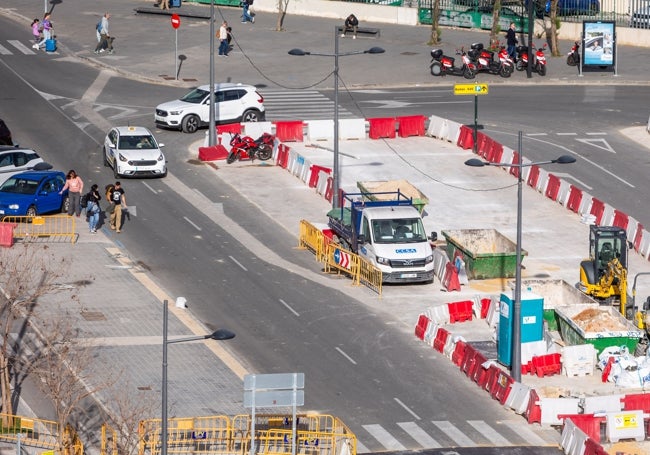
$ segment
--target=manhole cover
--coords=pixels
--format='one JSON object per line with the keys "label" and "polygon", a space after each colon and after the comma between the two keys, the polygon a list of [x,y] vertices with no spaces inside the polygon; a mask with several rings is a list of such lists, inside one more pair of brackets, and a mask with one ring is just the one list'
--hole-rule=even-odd
{"label": "manhole cover", "polygon": [[81,314],[84,319],[88,321],[100,321],[107,320],[102,312],[86,311],[82,311]]}
{"label": "manhole cover", "polygon": [[418,53],[417,52],[407,51],[406,52],[402,52],[401,55],[418,55]]}

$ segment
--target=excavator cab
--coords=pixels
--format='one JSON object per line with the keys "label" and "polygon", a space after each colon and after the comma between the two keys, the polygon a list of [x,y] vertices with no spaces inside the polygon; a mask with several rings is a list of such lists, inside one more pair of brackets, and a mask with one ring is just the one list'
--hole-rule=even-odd
{"label": "excavator cab", "polygon": [[590,258],[582,261],[580,267],[580,287],[581,291],[598,299],[609,299],[617,296],[623,304],[622,309],[623,314],[627,296],[626,286],[627,276],[627,253],[628,247],[626,231],[620,227],[608,226],[599,226],[591,225],[590,230]]}

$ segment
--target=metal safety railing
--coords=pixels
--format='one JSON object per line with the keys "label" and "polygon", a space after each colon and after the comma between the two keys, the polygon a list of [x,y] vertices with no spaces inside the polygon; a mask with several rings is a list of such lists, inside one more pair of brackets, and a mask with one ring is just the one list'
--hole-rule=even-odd
{"label": "metal safety railing", "polygon": [[18,416],[10,414],[0,413],[0,441],[14,443],[18,443],[19,439],[22,445],[46,449],[50,450],[52,454],[69,455],[83,455],[84,451],[83,445],[75,431],[69,425],[61,432],[57,422],[29,417]]}
{"label": "metal safety railing", "polygon": [[76,227],[76,217],[62,214],[61,215],[39,216],[5,216],[1,219],[3,223],[9,223],[13,225],[13,237],[24,240],[49,238],[57,240],[64,239],[69,239],[71,243],[75,243],[77,238]]}
{"label": "metal safety railing", "polygon": [[363,285],[367,287],[381,295],[382,291],[382,274],[381,270],[358,255],[334,242],[324,235],[322,231],[305,220],[301,220],[299,231],[299,247],[308,249],[314,253],[318,262],[324,263],[324,271],[327,273],[335,272],[340,274],[344,274],[350,277],[355,285]]}
{"label": "metal safety railing", "polygon": [[[251,445],[251,417],[247,415],[240,415],[232,417],[221,416],[169,419],[168,426],[167,450],[169,454],[211,454],[246,455],[250,453]],[[337,418],[327,415],[296,415],[296,453],[300,455],[356,455],[356,436]],[[283,415],[257,415],[255,422],[255,455],[291,454],[293,449],[292,444],[292,417]],[[140,422],[140,440],[139,455],[160,455],[161,445],[161,419],[154,419]]]}

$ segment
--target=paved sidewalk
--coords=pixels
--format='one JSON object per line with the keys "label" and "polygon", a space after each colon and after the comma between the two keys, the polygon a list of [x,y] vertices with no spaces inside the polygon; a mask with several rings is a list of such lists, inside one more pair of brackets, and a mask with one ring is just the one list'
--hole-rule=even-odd
{"label": "paved sidewalk", "polygon": [[[127,76],[165,84],[191,86],[208,82],[210,38],[208,17],[210,9],[208,5],[184,3],[182,7],[165,12],[152,8],[150,1],[116,0],[100,4],[71,0],[55,4],[52,17],[61,55],[83,59],[96,66],[113,69]],[[218,81],[228,80],[275,88],[333,87],[333,77],[325,78],[333,69],[333,58],[309,56],[297,57],[288,55],[289,49],[296,48],[330,54],[334,52],[334,28],[340,21],[329,19],[288,15],[284,21],[285,31],[275,32],[277,15],[259,12],[254,23],[240,24],[241,8],[215,6],[216,27],[225,18],[233,28],[233,50],[227,58],[215,56],[215,76]],[[340,39],[340,53],[365,50],[374,46],[385,48],[385,54],[339,58],[341,83],[348,87],[374,86],[447,85],[467,81],[451,76],[434,78],[429,71],[431,47],[426,44],[430,35],[430,27],[366,23],[382,30],[379,38]],[[535,75],[528,80],[525,72],[517,72],[507,79],[487,74],[478,74],[476,81],[497,84],[648,84],[650,80],[647,64],[650,59],[650,49],[625,46],[618,47],[618,76],[598,69],[579,78],[577,68],[566,65],[566,55],[572,43],[565,41],[561,43],[562,56],[555,58],[548,56],[548,76]],[[453,56],[454,50],[478,41],[488,42],[489,31],[444,28],[440,47]],[[96,43],[95,25],[106,9],[111,13],[110,30],[115,39],[115,55],[93,54]],[[21,0],[4,0],[0,13],[25,24],[42,15],[42,5],[35,3],[27,7]],[[174,79],[176,69],[174,53],[175,33],[170,24],[171,13],[183,14],[178,32],[178,54],[182,56],[178,82]],[[158,14],[135,14],[135,8],[150,8]],[[25,36],[30,37],[30,29],[25,25]]]}

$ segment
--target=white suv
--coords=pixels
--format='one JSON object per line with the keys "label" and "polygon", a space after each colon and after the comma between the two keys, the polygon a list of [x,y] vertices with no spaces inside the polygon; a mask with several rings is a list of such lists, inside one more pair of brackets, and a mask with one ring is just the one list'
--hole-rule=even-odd
{"label": "white suv", "polygon": [[30,149],[19,148],[12,146],[0,146],[0,185],[16,173],[34,169],[37,164],[43,162],[42,158],[34,151]]}
{"label": "white suv", "polygon": [[[223,83],[215,85],[215,123],[254,122],[263,121],[265,117],[264,99],[253,86],[231,83]],[[209,85],[204,85],[193,90],[178,100],[172,101],[158,105],[155,111],[155,122],[157,126],[178,129],[186,133],[195,133],[199,127],[209,125]]]}

